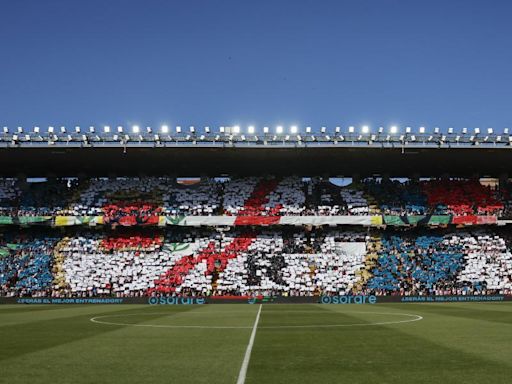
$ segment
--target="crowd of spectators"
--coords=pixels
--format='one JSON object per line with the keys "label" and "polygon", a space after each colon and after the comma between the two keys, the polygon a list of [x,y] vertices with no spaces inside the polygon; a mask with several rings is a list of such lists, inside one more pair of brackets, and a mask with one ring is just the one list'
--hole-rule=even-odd
{"label": "crowd of spectators", "polygon": [[349,232],[341,233],[334,231],[323,233],[319,236],[312,234],[307,238],[305,233],[299,232],[288,234],[268,231],[259,235],[252,244],[220,273],[215,294],[247,295],[252,294],[296,296],[308,296],[324,294],[349,294],[358,278],[357,272],[363,267],[366,248],[365,243],[367,239],[365,235],[359,232]]}
{"label": "crowd of spectators", "polygon": [[333,216],[342,215],[363,216],[376,214],[393,215],[453,215],[460,216],[481,215],[512,216],[512,186],[505,184],[500,188],[492,188],[474,180],[441,179],[437,180],[401,180],[381,178],[371,178],[343,187],[333,184],[330,180],[318,177],[307,179],[295,176],[281,178],[269,177],[237,177],[229,179],[204,178],[198,182],[183,184],[171,178],[158,177],[71,179],[55,179],[34,183],[19,182],[15,179],[0,179],[0,215],[15,216],[104,216],[107,222],[116,222],[127,216],[145,218],[157,216],[215,216],[219,215],[242,216]]}
{"label": "crowd of spectators", "polygon": [[46,235],[36,236],[14,233],[0,237],[0,271],[0,295],[10,295],[14,294],[28,296],[45,296],[51,294],[53,276],[51,267],[53,262],[53,248],[58,239],[55,237]]}
{"label": "crowd of spectators", "polygon": [[371,271],[372,276],[367,285],[368,290],[378,294],[425,295],[512,293],[512,255],[506,245],[505,239],[499,236],[480,233],[473,234],[462,232],[456,234],[425,236],[398,235],[384,236],[381,240],[381,246],[378,252],[375,265]]}
{"label": "crowd of spectators", "polygon": [[506,187],[500,191],[483,185],[477,180],[459,180],[447,179],[418,181],[412,180],[368,179],[363,182],[363,186],[368,195],[372,196],[378,201],[381,212],[387,215],[424,215],[428,214],[439,215],[455,215],[459,216],[476,215],[494,215],[501,216],[504,210],[503,196],[501,193],[506,191]]}
{"label": "crowd of spectators", "polygon": [[[194,229],[169,232],[117,232],[80,231],[58,238],[54,235],[10,233],[0,236],[0,292],[4,295],[102,296],[191,295],[274,295],[295,296],[340,295],[364,293],[382,295],[423,295],[512,293],[512,257],[509,240],[504,234],[499,235],[479,230],[475,233],[461,232],[438,234],[424,234],[376,232],[372,236],[364,230],[323,229],[305,230],[283,228],[278,230],[251,231]],[[378,248],[372,245],[378,240]]]}

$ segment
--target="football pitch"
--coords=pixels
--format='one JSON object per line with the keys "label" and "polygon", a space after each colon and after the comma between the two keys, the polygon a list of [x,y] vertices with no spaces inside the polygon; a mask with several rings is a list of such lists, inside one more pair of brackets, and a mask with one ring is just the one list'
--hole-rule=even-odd
{"label": "football pitch", "polygon": [[380,383],[512,383],[512,303],[430,303],[425,304],[327,305],[260,304],[148,306],[138,305],[0,305],[0,383],[184,383],[249,383]]}

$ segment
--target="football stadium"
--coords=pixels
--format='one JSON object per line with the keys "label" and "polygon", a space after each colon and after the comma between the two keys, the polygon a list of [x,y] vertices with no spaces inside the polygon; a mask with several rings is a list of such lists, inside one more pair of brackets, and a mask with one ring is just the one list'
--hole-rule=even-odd
{"label": "football stadium", "polygon": [[0,2],[0,384],[512,384],[512,53],[511,0],[328,0],[188,1],[166,0],[21,0]]}
{"label": "football stadium", "polygon": [[512,139],[507,132],[428,132],[421,128],[391,128],[371,133],[367,127],[338,127],[299,131],[297,127],[264,127],[260,136],[250,127],[221,127],[209,132],[193,127],[102,127],[48,129],[48,133],[6,129],[1,141],[0,162],[5,165],[0,185],[0,260],[2,367],[2,383],[51,382],[57,371],[61,382],[89,383],[103,380],[117,382],[241,383],[322,382],[372,382],[509,382],[512,325],[512,186],[506,170]]}

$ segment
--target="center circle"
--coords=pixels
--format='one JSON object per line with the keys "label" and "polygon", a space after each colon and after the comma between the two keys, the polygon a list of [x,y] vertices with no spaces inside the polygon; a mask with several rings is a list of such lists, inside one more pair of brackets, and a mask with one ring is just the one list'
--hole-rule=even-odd
{"label": "center circle", "polygon": [[[180,318],[175,316],[181,313],[172,313],[152,312],[150,313],[118,314],[97,316],[90,319],[91,322],[99,324],[110,325],[127,326],[153,328],[214,329],[253,329],[252,325],[248,326],[228,325],[216,325],[209,322],[205,324],[190,324],[190,318]],[[358,315],[370,315],[370,317],[394,317],[399,316],[398,320],[391,319],[387,320],[380,318],[379,321],[361,322],[356,321],[342,324],[338,323],[328,324],[290,324],[258,325],[257,329],[284,329],[307,328],[325,328],[354,327],[375,326],[408,323],[422,320],[424,317],[414,314],[364,311],[329,312],[301,311],[274,311],[270,310],[262,313],[262,315],[273,313],[274,314],[297,314],[306,313],[314,316],[319,315],[349,315],[354,314]],[[128,319],[139,317],[143,317],[154,316],[156,320],[172,319],[184,322],[184,324],[147,324],[143,324],[131,322]],[[203,315],[205,319],[211,319],[211,315],[225,315],[229,313],[238,313],[247,315],[250,323],[254,314],[242,311],[224,311],[220,312],[181,312],[186,315]],[[364,316],[360,320],[364,321]]]}

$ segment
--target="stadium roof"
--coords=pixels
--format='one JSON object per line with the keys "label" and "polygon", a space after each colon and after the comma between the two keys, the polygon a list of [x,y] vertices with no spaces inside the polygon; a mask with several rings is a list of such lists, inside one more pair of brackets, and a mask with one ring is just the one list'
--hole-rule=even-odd
{"label": "stadium roof", "polygon": [[114,145],[89,146],[75,145],[0,147],[0,176],[11,177],[22,175],[31,177],[56,176],[113,176],[161,175],[184,176],[256,175],[264,174],[313,176],[350,177],[356,174],[362,177],[387,174],[397,177],[423,176],[432,177],[448,174],[452,176],[470,177],[475,175],[497,177],[503,174],[512,174],[512,146],[467,146],[459,147],[380,145],[319,145],[313,146],[281,145],[237,146],[225,144],[221,145],[182,145],[176,146]]}
{"label": "stadium roof", "polygon": [[366,126],[358,127],[310,128],[300,129],[296,126],[256,129],[251,126],[243,129],[239,126],[208,128],[182,127],[140,127],[136,125],[130,128],[122,127],[83,128],[49,127],[43,130],[38,127],[27,130],[22,127],[12,129],[4,127],[0,136],[0,175],[5,177],[23,174],[27,176],[75,176],[81,174],[89,176],[129,176],[142,175],[207,176],[277,174],[293,174],[305,176],[322,175],[334,177],[368,176],[388,174],[395,177],[420,176],[428,177],[446,175],[465,177],[477,175],[498,177],[512,169],[512,135],[507,128],[501,130],[473,128],[457,131],[452,128],[428,130],[424,127],[401,129],[395,126],[373,130]]}

